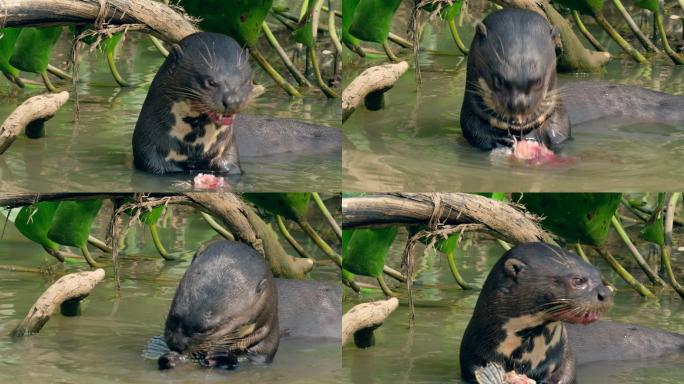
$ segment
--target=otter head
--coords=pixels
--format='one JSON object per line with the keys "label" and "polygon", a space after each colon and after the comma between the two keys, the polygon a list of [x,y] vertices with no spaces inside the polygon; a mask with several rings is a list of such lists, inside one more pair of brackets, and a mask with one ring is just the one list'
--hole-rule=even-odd
{"label": "otter head", "polygon": [[552,113],[556,105],[555,79],[556,57],[560,52],[558,42],[559,31],[549,24],[543,16],[530,11],[514,9],[508,9],[490,15],[477,25],[475,38],[472,42],[468,65],[468,79],[470,90],[479,96],[480,104],[478,110],[482,118],[489,121],[494,128],[523,131],[541,125]]}
{"label": "otter head", "polygon": [[543,243],[529,243],[519,245],[510,250],[499,260],[492,273],[496,286],[491,288],[496,289],[501,300],[508,300],[508,317],[528,315],[545,322],[554,321],[561,321],[586,324],[597,320],[613,303],[612,291],[601,282],[601,278],[597,269],[580,258],[560,248]]}
{"label": "otter head", "polygon": [[272,275],[263,257],[250,247],[242,243],[221,241],[199,250],[181,280],[166,321],[164,336],[168,346],[173,351],[191,355],[207,366],[216,366],[225,361],[236,362],[236,357],[242,355],[259,356],[260,361],[270,362],[277,350],[279,331],[277,317],[277,293]]}
{"label": "otter head", "polygon": [[253,87],[251,69],[249,64],[247,50],[242,48],[235,40],[228,36],[216,33],[200,32],[184,38],[178,45],[174,45],[167,60],[173,64],[170,69],[171,73],[172,84],[164,84],[178,100],[187,100],[196,112],[208,116],[212,122],[220,126],[232,124],[232,117],[250,101]]}

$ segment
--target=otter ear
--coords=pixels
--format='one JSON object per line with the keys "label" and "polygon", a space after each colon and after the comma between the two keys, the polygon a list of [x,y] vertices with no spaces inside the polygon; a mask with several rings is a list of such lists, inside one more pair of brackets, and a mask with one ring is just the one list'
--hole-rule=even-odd
{"label": "otter ear", "polygon": [[511,258],[506,260],[504,264],[504,270],[506,274],[516,280],[521,272],[526,269],[527,265],[522,261],[515,258]]}
{"label": "otter ear", "polygon": [[483,22],[479,22],[476,26],[476,35],[480,35],[482,38],[486,38],[487,36],[487,29]]}
{"label": "otter ear", "polygon": [[183,51],[179,44],[173,44],[170,51],[169,52],[169,56],[170,56],[175,59],[180,59],[183,55],[184,52]]}
{"label": "otter ear", "polygon": [[551,36],[553,40],[555,45],[555,49],[556,57],[559,57],[563,52],[563,48],[560,31],[558,27],[556,26],[552,26],[551,29]]}

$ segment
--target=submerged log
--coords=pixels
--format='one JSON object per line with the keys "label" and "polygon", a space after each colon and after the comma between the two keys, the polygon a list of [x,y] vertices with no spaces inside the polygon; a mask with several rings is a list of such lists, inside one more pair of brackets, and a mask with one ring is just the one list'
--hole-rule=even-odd
{"label": "submerged log", "polygon": [[199,30],[188,16],[161,2],[146,0],[34,0],[30,1],[20,0],[3,0],[0,7],[0,26],[9,27],[42,26],[84,24],[94,24],[99,28],[98,24],[105,23],[109,25],[136,24],[141,24],[145,26],[146,31],[170,43],[176,43],[185,37]]}
{"label": "submerged log", "polygon": [[372,343],[373,331],[385,322],[388,316],[397,309],[399,303],[397,298],[391,298],[386,300],[364,303],[355,306],[342,316],[342,346],[346,343],[352,335],[354,337],[356,345],[360,347],[369,347]]}
{"label": "submerged log", "polygon": [[89,295],[93,288],[105,278],[105,272],[102,268],[96,270],[69,274],[62,277],[49,287],[38,299],[28,312],[25,318],[17,326],[11,334],[14,338],[38,333],[47,322],[57,307],[68,301],[73,301],[69,306],[73,309],[75,301],[79,301]]}
{"label": "submerged log", "polygon": [[45,121],[53,117],[57,112],[69,99],[69,93],[65,91],[59,93],[39,95],[31,97],[18,106],[7,118],[0,127],[0,154],[4,153],[14,141],[18,135],[25,131],[30,126],[35,131],[42,131],[42,126]]}
{"label": "submerged log", "polygon": [[386,64],[372,67],[365,70],[346,87],[342,94],[343,121],[345,121],[361,103],[364,99],[373,110],[379,109],[384,93],[393,87],[397,80],[408,70],[409,66],[406,61],[394,64]]}

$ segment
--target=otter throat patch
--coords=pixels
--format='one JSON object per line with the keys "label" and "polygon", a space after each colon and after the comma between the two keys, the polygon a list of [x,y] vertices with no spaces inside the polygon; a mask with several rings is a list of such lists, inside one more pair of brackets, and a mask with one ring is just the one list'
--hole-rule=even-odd
{"label": "otter throat patch", "polygon": [[[505,333],[505,338],[499,345],[496,351],[501,354],[513,360],[524,361],[529,361],[531,369],[536,369],[547,357],[547,350],[555,346],[560,342],[563,330],[561,322],[552,322],[545,325],[545,329],[537,335],[531,336],[524,336],[525,331],[544,325],[545,321],[542,313],[526,315],[509,319],[501,328]],[[522,353],[520,357],[513,357],[514,352],[522,347]],[[531,344],[531,348],[524,348],[524,344]]]}

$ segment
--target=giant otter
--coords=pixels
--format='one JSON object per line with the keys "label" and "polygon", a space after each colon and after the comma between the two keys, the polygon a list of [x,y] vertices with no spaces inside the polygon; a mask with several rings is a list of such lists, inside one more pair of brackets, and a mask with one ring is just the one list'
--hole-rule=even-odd
{"label": "giant otter", "polygon": [[600,82],[577,81],[557,87],[555,68],[558,55],[562,53],[558,32],[544,17],[532,11],[517,9],[505,9],[489,15],[477,26],[467,63],[466,86],[460,119],[462,133],[470,144],[484,150],[490,150],[500,146],[512,146],[516,140],[535,140],[555,149],[571,136],[571,126],[599,118],[620,117],[650,122],[663,122],[684,126],[684,97],[665,94],[636,87]]}
{"label": "giant otter", "polygon": [[281,337],[340,339],[341,328],[341,292],[339,286],[313,281],[299,281],[283,279],[274,279],[263,257],[249,246],[239,242],[219,241],[200,249],[182,278],[175,295],[166,321],[163,340],[153,340],[157,345],[147,347],[165,353],[158,358],[159,369],[171,369],[180,362],[189,359],[207,367],[231,368],[244,358],[257,363],[270,363],[275,356]]}
{"label": "giant otter", "polygon": [[227,174],[241,174],[240,156],[261,156],[286,152],[325,153],[341,150],[341,135],[338,129],[312,125],[291,120],[243,116],[235,115],[249,103],[253,91],[251,70],[246,50],[230,37],[218,33],[199,32],[184,38],[179,44],[174,46],[153,80],[139,116],[133,136],[134,165],[137,169],[157,174],[163,174],[193,170],[202,171],[214,171]]}
{"label": "giant otter", "polygon": [[515,247],[504,254],[491,270],[480,293],[473,315],[466,328],[460,348],[460,363],[463,380],[475,383],[475,370],[490,363],[500,364],[505,370],[523,374],[539,383],[575,383],[576,365],[594,361],[640,359],[684,350],[684,335],[655,330],[642,327],[596,320],[612,305],[612,291],[602,284],[598,270],[578,257],[560,248],[542,243],[527,243]]}

